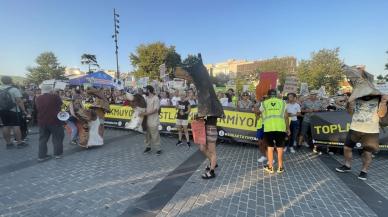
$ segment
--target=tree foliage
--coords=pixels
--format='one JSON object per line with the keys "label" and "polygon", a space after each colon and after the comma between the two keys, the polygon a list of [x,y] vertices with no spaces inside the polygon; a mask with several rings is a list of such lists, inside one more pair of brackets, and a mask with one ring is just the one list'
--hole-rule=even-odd
{"label": "tree foliage", "polygon": [[212,83],[216,85],[217,86],[222,86],[226,84],[230,79],[230,76],[228,74],[222,73],[220,73],[216,75],[211,77]]}
{"label": "tree foliage", "polygon": [[[385,64],[385,69],[388,70],[388,63]],[[388,50],[386,53],[388,54]]]}
{"label": "tree foliage", "polygon": [[160,75],[159,67],[164,63],[166,64],[167,72],[171,77],[173,75],[173,71],[177,66],[181,64],[181,57],[176,51],[174,46],[167,47],[164,43],[160,42],[156,42],[149,44],[142,44],[138,46],[135,53],[131,53],[129,57],[132,65],[134,68],[134,75],[137,77],[150,77],[150,79],[158,79]]}
{"label": "tree foliage", "polygon": [[99,65],[96,58],[96,55],[84,53],[81,57],[81,64],[88,65],[88,73],[92,73],[91,66],[97,66],[99,69]]}
{"label": "tree foliage", "polygon": [[279,58],[275,57],[274,58],[266,60],[261,62],[260,66],[254,71],[254,74],[249,77],[250,80],[258,78],[260,73],[263,72],[277,72],[279,77],[279,82],[282,86],[284,83],[287,75],[291,74],[289,73],[294,73],[293,69],[290,65],[291,58],[287,57],[283,58]]}
{"label": "tree foliage", "polygon": [[388,82],[388,74],[387,74],[384,76],[381,74],[377,76],[377,80],[379,81],[383,81]]}
{"label": "tree foliage", "polygon": [[344,74],[341,67],[343,63],[339,57],[339,48],[333,49],[323,49],[316,52],[312,52],[310,60],[304,60],[300,61],[298,67],[297,71],[300,82],[305,82],[309,84],[309,88],[318,89],[322,86],[325,86],[326,91],[327,91],[333,95],[338,88],[339,82],[342,81]]}
{"label": "tree foliage", "polygon": [[52,79],[58,79],[62,80],[67,78],[64,77],[65,69],[65,67],[61,66],[53,52],[44,52],[39,55],[36,59],[37,66],[35,67],[29,67],[26,69],[30,72],[27,76],[28,81],[37,85],[39,85],[42,81]]}

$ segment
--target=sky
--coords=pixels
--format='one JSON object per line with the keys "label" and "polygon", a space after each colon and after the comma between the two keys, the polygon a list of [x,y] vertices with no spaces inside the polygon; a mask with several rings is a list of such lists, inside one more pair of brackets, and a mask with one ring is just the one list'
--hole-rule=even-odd
{"label": "sky", "polygon": [[368,71],[376,75],[388,73],[384,68],[388,60],[388,1],[378,0],[251,0],[153,0],[109,0],[0,0],[0,74],[25,75],[29,66],[34,66],[36,57],[41,53],[47,51],[53,51],[61,64],[68,67],[76,67],[86,70],[86,66],[80,65],[80,58],[83,53],[95,54],[102,69],[115,69],[114,43],[111,37],[113,33],[113,7],[120,13],[119,56],[120,71],[125,72],[132,70],[129,59],[129,54],[134,52],[139,44],[160,41],[174,46],[183,59],[189,54],[201,53],[204,63],[214,63],[232,59],[244,59],[251,60],[285,56],[294,56],[299,60],[310,58],[312,52],[325,48],[330,49],[340,47],[340,57],[347,65],[365,64]]}

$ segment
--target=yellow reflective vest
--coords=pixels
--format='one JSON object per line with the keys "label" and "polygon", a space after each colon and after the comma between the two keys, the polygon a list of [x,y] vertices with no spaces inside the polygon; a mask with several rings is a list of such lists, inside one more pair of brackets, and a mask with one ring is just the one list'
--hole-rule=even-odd
{"label": "yellow reflective vest", "polygon": [[263,107],[264,111],[262,113],[264,128],[264,132],[273,132],[275,131],[286,132],[286,125],[284,117],[285,115],[286,108],[286,104],[283,100],[276,98],[269,98],[263,102]]}

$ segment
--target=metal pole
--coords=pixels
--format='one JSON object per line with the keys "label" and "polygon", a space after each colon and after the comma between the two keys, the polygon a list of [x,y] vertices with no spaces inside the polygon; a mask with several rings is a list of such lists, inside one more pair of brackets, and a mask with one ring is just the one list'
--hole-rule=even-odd
{"label": "metal pole", "polygon": [[119,67],[118,60],[118,44],[117,35],[116,18],[116,13],[114,8],[114,35],[115,47],[116,63],[116,78],[119,79],[120,77]]}

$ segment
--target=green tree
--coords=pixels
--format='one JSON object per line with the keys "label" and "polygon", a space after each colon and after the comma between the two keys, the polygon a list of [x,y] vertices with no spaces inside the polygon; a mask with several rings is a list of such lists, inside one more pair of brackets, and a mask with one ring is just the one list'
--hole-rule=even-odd
{"label": "green tree", "polygon": [[167,72],[170,76],[173,76],[173,72],[176,67],[181,64],[181,57],[176,51],[174,46],[167,47],[164,43],[160,42],[156,42],[149,44],[142,44],[138,46],[135,53],[131,53],[129,57],[132,65],[134,68],[134,75],[137,77],[150,77],[150,79],[158,79],[160,75],[159,67],[164,63],[166,64]]}
{"label": "green tree", "polygon": [[379,80],[383,80],[384,78],[384,76],[380,74],[380,75],[377,76],[378,81]]}
{"label": "green tree", "polygon": [[37,66],[35,67],[28,67],[27,69],[29,73],[28,72],[27,78],[30,83],[35,83],[33,84],[39,85],[42,81],[52,79],[58,79],[62,80],[67,78],[64,77],[65,69],[65,67],[61,66],[53,52],[44,52],[39,55],[36,59]]}
{"label": "green tree", "polygon": [[297,70],[299,81],[308,83],[309,87],[314,89],[318,89],[322,86],[325,86],[326,90],[331,94],[334,94],[338,87],[339,82],[342,80],[344,75],[341,67],[343,63],[339,57],[339,47],[334,49],[322,49],[317,52],[312,52],[310,60],[302,60],[299,64]]}
{"label": "green tree", "polygon": [[230,76],[224,73],[220,73],[215,76],[211,76],[211,79],[214,85],[215,84],[217,86],[223,86],[230,80]]}
{"label": "green tree", "polygon": [[[385,65],[385,69],[388,70],[388,63],[386,64]],[[388,54],[388,50],[386,53]]]}
{"label": "green tree", "polygon": [[88,73],[89,73],[93,72],[91,70],[91,66],[97,66],[99,69],[99,66],[97,62],[96,55],[84,53],[81,57],[81,64],[88,65]]}
{"label": "green tree", "polygon": [[260,73],[263,72],[277,72],[278,74],[279,81],[280,85],[281,86],[277,88],[281,88],[284,84],[286,77],[291,74],[289,73],[294,73],[295,67],[290,66],[291,62],[295,61],[294,66],[296,65],[296,59],[291,57],[285,57],[281,58],[276,57],[263,61],[261,61],[260,66],[254,70],[253,74],[250,75],[249,79],[256,79],[258,78]]}

